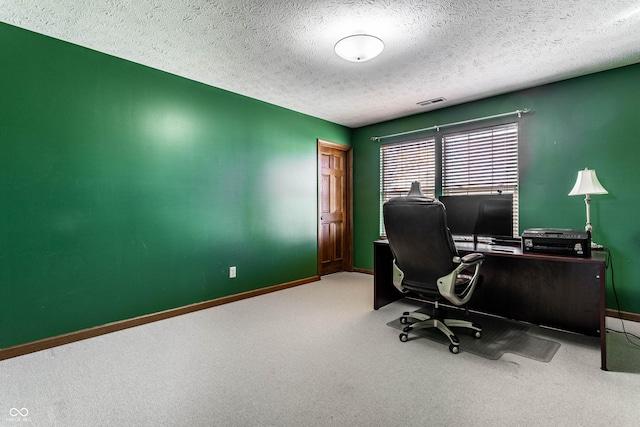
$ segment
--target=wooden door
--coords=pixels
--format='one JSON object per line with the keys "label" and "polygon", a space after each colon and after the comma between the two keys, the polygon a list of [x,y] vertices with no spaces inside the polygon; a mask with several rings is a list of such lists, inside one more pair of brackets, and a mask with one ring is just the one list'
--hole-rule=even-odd
{"label": "wooden door", "polygon": [[350,152],[351,148],[324,141],[318,141],[319,184],[319,274],[323,275],[341,271],[349,270],[351,266],[350,187]]}

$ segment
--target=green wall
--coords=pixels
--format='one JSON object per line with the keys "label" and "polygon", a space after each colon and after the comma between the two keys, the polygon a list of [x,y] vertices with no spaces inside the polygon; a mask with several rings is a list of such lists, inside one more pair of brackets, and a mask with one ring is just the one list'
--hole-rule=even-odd
{"label": "green wall", "polygon": [[[378,238],[379,146],[370,137],[527,108],[534,112],[523,117],[521,152],[520,227],[584,227],[584,203],[581,197],[567,197],[579,168],[595,168],[609,195],[593,196],[594,239],[612,250],[620,309],[640,314],[640,272],[632,263],[632,255],[640,250],[640,227],[634,220],[640,204],[636,191],[640,100],[640,64],[353,130],[294,112],[0,23],[0,148],[0,348],[7,347],[167,309],[317,275],[317,193],[316,138],[354,145],[354,259],[356,268],[373,269],[372,241]],[[615,308],[609,275],[606,306]],[[228,266],[238,266],[238,278],[228,279]]]}
{"label": "green wall", "polygon": [[[150,313],[317,275],[317,185],[316,137],[350,145],[350,129],[0,23],[0,253],[0,349],[19,344]],[[238,278],[228,279],[228,266],[237,266]]]}
{"label": "green wall", "polygon": [[[594,225],[594,241],[610,249],[613,256],[616,288],[621,310],[640,314],[640,271],[633,259],[640,251],[640,223],[637,218],[640,207],[640,192],[637,186],[640,175],[638,164],[640,133],[640,64],[603,72],[405,118],[356,129],[353,136],[354,158],[354,211],[355,267],[373,269],[373,252],[372,241],[378,238],[379,192],[379,143],[371,141],[372,137],[529,108],[533,112],[523,116],[521,129],[520,164],[520,231],[534,227],[553,227],[583,229],[585,222],[584,198],[580,196],[567,196],[575,181],[578,170],[588,167],[596,170],[601,182],[610,194],[592,196],[592,221]],[[610,272],[607,274],[607,307],[617,308],[612,290]]]}

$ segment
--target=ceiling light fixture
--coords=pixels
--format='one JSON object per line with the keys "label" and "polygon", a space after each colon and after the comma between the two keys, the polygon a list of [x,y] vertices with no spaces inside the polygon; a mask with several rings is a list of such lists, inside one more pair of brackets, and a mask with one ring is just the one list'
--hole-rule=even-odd
{"label": "ceiling light fixture", "polygon": [[336,54],[347,61],[356,62],[364,62],[372,59],[379,55],[384,50],[384,43],[378,38],[374,36],[363,34],[358,34],[346,37],[338,41],[335,46],[335,50]]}

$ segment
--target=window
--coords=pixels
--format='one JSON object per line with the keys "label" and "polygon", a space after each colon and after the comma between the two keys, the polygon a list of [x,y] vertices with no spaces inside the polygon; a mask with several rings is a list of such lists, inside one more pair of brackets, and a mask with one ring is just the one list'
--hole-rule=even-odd
{"label": "window", "polygon": [[380,207],[380,234],[385,236],[382,214],[382,206],[389,199],[406,194],[413,181],[419,181],[424,194],[433,197],[435,196],[435,176],[436,168],[435,145],[435,138],[432,137],[424,140],[396,144],[382,145],[380,149],[380,161],[381,179],[380,186],[381,190]]}
{"label": "window", "polygon": [[457,195],[488,194],[496,193],[513,194],[513,235],[518,236],[518,123],[505,124],[481,129],[442,135],[442,195],[452,196]]}
{"label": "window", "polygon": [[450,133],[439,132],[427,139],[411,142],[382,145],[380,150],[381,168],[380,231],[384,235],[382,212],[382,204],[389,199],[407,193],[412,181],[420,181],[423,193],[431,197],[496,193],[513,194],[514,218],[514,236],[518,234],[518,123],[510,123]]}

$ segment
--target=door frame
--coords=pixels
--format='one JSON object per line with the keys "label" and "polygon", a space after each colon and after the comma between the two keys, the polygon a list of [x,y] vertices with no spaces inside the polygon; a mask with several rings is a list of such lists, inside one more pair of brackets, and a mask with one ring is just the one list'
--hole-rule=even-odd
{"label": "door frame", "polygon": [[322,270],[321,249],[321,185],[321,164],[320,147],[326,147],[346,152],[346,176],[345,191],[343,196],[346,200],[345,230],[344,261],[346,271],[354,271],[353,260],[353,162],[353,147],[321,139],[317,139],[316,155],[317,159],[317,273],[320,278]]}

